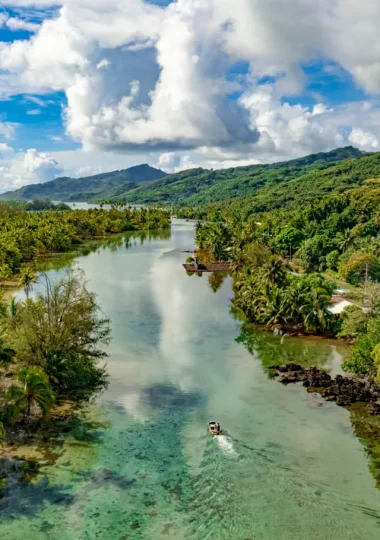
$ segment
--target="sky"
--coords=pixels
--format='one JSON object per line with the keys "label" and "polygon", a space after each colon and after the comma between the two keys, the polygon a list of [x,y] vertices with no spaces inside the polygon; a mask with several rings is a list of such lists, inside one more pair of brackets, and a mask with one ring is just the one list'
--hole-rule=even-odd
{"label": "sky", "polygon": [[27,184],[44,182],[63,175],[79,177],[146,163],[169,172],[195,167],[218,168],[278,161],[349,145],[368,151],[380,151],[380,2],[364,0],[0,0],[0,192]]}

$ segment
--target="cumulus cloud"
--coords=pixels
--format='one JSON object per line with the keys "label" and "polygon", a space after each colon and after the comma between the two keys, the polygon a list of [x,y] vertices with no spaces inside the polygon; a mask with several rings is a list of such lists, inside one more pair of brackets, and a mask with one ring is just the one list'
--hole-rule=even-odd
{"label": "cumulus cloud", "polygon": [[377,138],[371,133],[364,131],[359,128],[353,128],[349,136],[349,139],[352,144],[360,148],[366,149],[369,148],[376,150],[379,146],[379,142]]}
{"label": "cumulus cloud", "polygon": [[14,31],[18,31],[22,30],[30,32],[35,32],[38,30],[39,26],[38,24],[14,17],[11,17],[6,20],[5,24],[10,30]]}
{"label": "cumulus cloud", "polygon": [[15,17],[10,17],[7,13],[3,12],[5,13],[0,13],[0,27],[6,27],[12,31],[21,31],[36,32],[39,28],[39,24],[25,20],[21,18]]}
{"label": "cumulus cloud", "polygon": [[46,153],[40,153],[33,149],[28,149],[25,153],[17,152],[12,148],[6,144],[0,144],[0,191],[17,188],[27,184],[40,183],[46,182],[53,179],[61,174],[63,170],[59,164],[53,157]]}
{"label": "cumulus cloud", "polygon": [[327,107],[321,98],[309,108],[287,98],[303,94],[308,78],[301,66],[314,61],[328,60],[349,76],[369,95],[378,93],[380,86],[380,35],[376,24],[380,17],[380,6],[369,0],[281,0],[281,10],[277,0],[178,0],[165,7],[139,0],[64,0],[57,2],[46,0],[0,0],[0,5],[33,6],[61,6],[54,17],[43,20],[29,40],[0,43],[0,82],[4,96],[19,93],[39,94],[64,90],[67,100],[64,116],[68,135],[82,143],[85,150],[161,151],[162,168],[176,170],[200,163],[214,164],[223,163],[234,164],[291,157],[351,143],[365,149],[377,149],[379,134],[377,104],[371,98],[355,105]]}

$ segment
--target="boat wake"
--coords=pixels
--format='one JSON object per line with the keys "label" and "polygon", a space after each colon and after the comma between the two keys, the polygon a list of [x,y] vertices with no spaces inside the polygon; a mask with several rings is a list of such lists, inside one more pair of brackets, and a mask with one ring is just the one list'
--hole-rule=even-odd
{"label": "boat wake", "polygon": [[228,437],[225,435],[217,435],[219,436],[215,437],[216,440],[219,446],[219,447],[224,454],[235,457],[238,457],[238,454],[234,446],[232,439]]}

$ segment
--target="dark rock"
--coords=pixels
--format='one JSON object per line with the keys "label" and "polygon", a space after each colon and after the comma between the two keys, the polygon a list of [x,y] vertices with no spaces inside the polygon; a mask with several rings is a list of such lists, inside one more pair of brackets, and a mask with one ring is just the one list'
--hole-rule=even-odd
{"label": "dark rock", "polygon": [[304,387],[310,392],[317,392],[321,395],[328,401],[335,401],[340,406],[346,407],[358,402],[367,403],[371,403],[369,410],[371,414],[380,414],[380,386],[368,380],[346,377],[338,375],[333,379],[329,374],[314,367],[304,369],[300,365],[291,363],[284,366],[275,367],[280,375],[278,381],[284,384],[302,382]]}
{"label": "dark rock", "polygon": [[277,370],[281,373],[285,373],[289,371],[286,365],[284,366],[279,366]]}
{"label": "dark rock", "polygon": [[279,382],[283,383],[284,384],[300,382],[301,380],[299,375],[295,372],[289,372],[285,374],[284,374],[279,378]]}
{"label": "dark rock", "polygon": [[303,372],[304,370],[305,369],[301,366],[297,364],[293,363],[290,363],[284,366],[280,366],[279,371],[282,372]]}

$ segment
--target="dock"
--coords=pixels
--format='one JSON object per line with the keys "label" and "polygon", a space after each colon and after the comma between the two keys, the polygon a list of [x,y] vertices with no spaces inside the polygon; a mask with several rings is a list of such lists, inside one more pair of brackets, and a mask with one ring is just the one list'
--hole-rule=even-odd
{"label": "dock", "polygon": [[210,272],[208,273],[218,272],[222,272],[227,273],[231,271],[231,267],[229,263],[223,262],[215,262],[213,263],[198,263],[197,265],[189,263],[190,264],[183,264],[183,266],[187,272],[199,273],[203,273]]}

